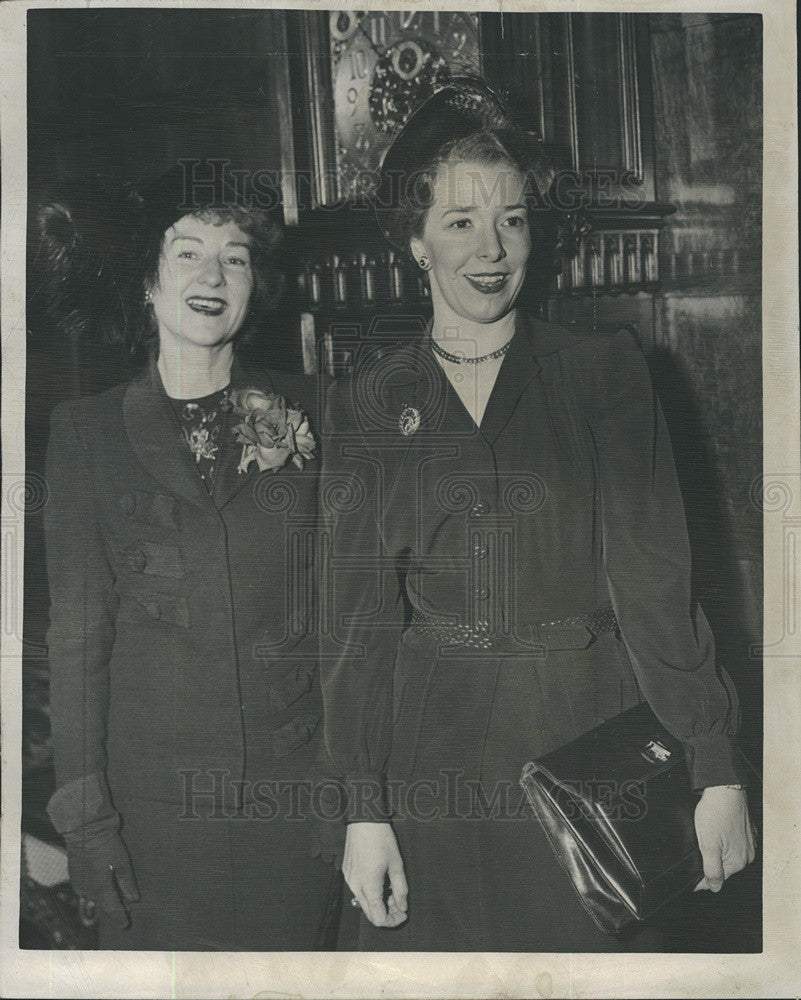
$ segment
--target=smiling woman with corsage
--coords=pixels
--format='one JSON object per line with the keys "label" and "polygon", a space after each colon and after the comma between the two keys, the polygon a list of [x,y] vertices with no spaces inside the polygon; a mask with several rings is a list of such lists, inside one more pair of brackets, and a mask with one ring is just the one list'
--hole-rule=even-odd
{"label": "smiling woman with corsage", "polygon": [[754,847],[735,739],[739,712],[732,684],[715,660],[714,642],[703,612],[691,601],[689,547],[668,436],[643,356],[632,337],[575,333],[537,319],[517,304],[531,256],[535,213],[551,177],[537,138],[513,126],[498,98],[479,81],[454,81],[426,101],[404,125],[384,158],[376,203],[379,221],[393,245],[411,254],[428,278],[434,315],[426,337],[392,352],[374,352],[329,394],[325,439],[326,520],[331,539],[328,600],[331,627],[324,646],[325,751],[347,799],[347,830],[342,869],[355,907],[361,909],[360,944],[365,949],[510,952],[659,950],[662,938],[648,922],[624,939],[601,931],[585,908],[524,797],[520,782],[523,767],[645,701],[686,751],[698,802],[694,817],[704,863],[703,887],[715,889],[753,858]]}
{"label": "smiling woman with corsage", "polygon": [[[53,412],[47,464],[50,499],[45,516],[51,615],[49,638],[51,708],[57,788],[47,811],[67,845],[70,877],[77,892],[97,911],[101,948],[169,950],[312,950],[319,947],[328,872],[313,852],[301,797],[317,750],[321,710],[314,622],[313,531],[317,507],[316,380],[263,368],[245,370],[235,347],[274,283],[273,258],[279,231],[265,212],[240,203],[225,187],[187,209],[183,170],[177,169],[144,189],[134,203],[129,237],[139,274],[117,276],[134,291],[126,309],[128,345],[142,337],[152,346],[146,371],[129,384],[58,406]],[[52,206],[43,216],[52,241],[74,227],[69,210]]]}

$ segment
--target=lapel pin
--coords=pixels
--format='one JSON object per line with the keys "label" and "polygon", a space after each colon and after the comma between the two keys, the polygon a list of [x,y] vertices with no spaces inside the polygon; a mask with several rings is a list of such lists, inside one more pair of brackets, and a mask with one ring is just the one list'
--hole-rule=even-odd
{"label": "lapel pin", "polygon": [[421,420],[420,412],[415,407],[406,406],[402,411],[399,418],[399,429],[404,436],[410,436],[416,432],[420,426]]}

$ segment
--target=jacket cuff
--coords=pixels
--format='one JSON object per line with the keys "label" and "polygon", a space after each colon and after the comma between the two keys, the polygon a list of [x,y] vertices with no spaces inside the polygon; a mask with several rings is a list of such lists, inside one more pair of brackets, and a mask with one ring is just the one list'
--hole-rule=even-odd
{"label": "jacket cuff", "polygon": [[111,796],[105,776],[101,773],[93,773],[73,780],[55,791],[47,805],[46,811],[57,832],[65,836],[87,827],[91,824],[103,825],[105,821],[117,821],[117,814],[111,800]]}
{"label": "jacket cuff", "polygon": [[707,787],[730,784],[742,784],[747,782],[748,775],[735,737],[709,737],[704,739],[693,740],[688,746],[690,754],[690,773],[693,789],[700,790]]}
{"label": "jacket cuff", "polygon": [[388,800],[386,785],[383,776],[377,773],[348,776],[344,781],[347,799],[347,804],[345,822],[390,822],[392,812]]}

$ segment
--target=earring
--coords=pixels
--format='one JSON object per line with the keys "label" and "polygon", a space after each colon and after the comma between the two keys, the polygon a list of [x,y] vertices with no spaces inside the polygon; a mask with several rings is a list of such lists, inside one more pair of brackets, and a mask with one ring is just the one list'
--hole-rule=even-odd
{"label": "earring", "polygon": [[429,260],[427,256],[424,255],[419,258],[418,263],[420,268],[425,271],[429,270],[430,264]]}
{"label": "earring", "polygon": [[151,305],[152,301],[152,291],[148,289],[145,293],[144,298],[144,302],[145,306]]}

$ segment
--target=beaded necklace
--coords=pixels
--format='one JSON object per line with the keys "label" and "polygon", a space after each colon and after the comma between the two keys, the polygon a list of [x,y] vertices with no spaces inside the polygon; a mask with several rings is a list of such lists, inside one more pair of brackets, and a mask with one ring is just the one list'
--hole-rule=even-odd
{"label": "beaded necklace", "polygon": [[434,352],[444,359],[455,364],[480,364],[497,358],[506,354],[510,347],[512,338],[495,351],[479,357],[466,357],[452,354],[444,350],[432,337],[431,345]]}

